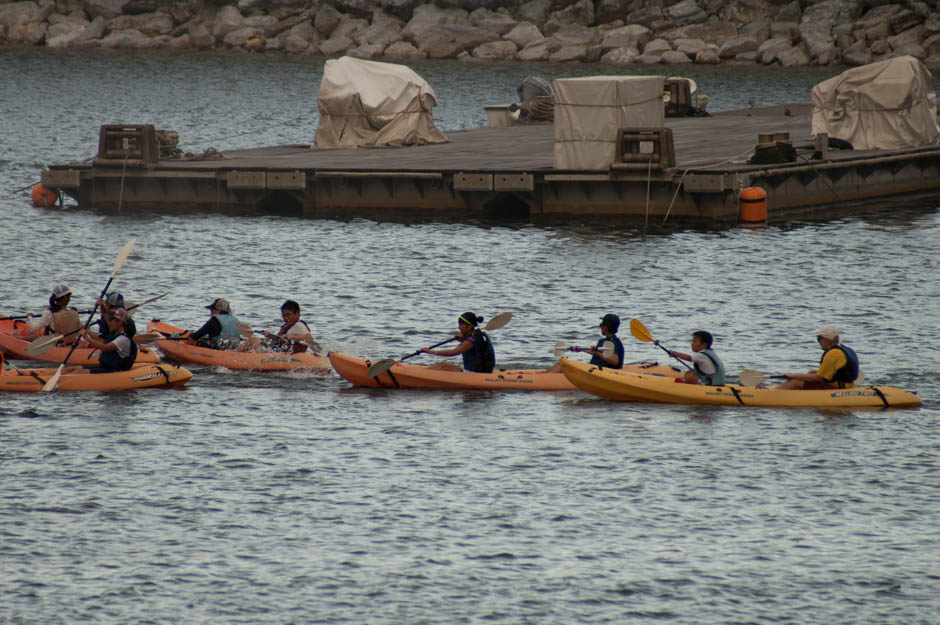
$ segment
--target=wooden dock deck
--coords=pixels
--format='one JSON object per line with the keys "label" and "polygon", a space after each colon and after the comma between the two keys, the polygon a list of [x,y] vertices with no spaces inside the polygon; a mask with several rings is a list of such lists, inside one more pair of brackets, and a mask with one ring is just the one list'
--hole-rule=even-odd
{"label": "wooden dock deck", "polygon": [[[82,207],[136,209],[187,209],[284,213],[312,216],[398,218],[508,217],[550,221],[593,218],[630,222],[707,224],[737,222],[739,191],[756,185],[766,190],[769,219],[782,219],[800,211],[894,195],[940,191],[940,146],[890,150],[829,150],[814,157],[810,105],[795,104],[716,113],[706,117],[666,118],[666,127],[671,130],[675,163],[616,163],[607,171],[554,170],[552,124],[532,124],[445,132],[449,143],[395,148],[318,149],[302,145],[226,150],[219,159],[155,159],[150,164],[99,158],[89,163],[56,164],[43,172],[42,185],[71,195]],[[760,134],[783,137],[785,132],[796,153],[795,162],[748,164]]]}

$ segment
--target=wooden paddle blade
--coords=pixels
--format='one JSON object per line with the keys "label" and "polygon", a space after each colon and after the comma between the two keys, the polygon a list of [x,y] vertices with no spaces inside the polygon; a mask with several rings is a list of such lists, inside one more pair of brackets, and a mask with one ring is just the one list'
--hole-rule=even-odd
{"label": "wooden paddle blade", "polygon": [[397,361],[393,359],[383,359],[372,364],[367,370],[367,375],[370,377],[375,377],[388,371],[391,367],[395,365]]}
{"label": "wooden paddle blade", "polygon": [[630,322],[630,327],[631,333],[634,337],[642,342],[653,342],[654,340],[652,336],[644,324],[639,320],[633,317]]}
{"label": "wooden paddle blade", "polygon": [[504,312],[493,317],[483,328],[488,331],[498,329],[503,327],[509,323],[512,317],[512,312]]}
{"label": "wooden paddle blade", "polygon": [[50,379],[46,383],[42,388],[40,392],[48,392],[55,391],[62,373],[65,363],[63,363],[58,367],[56,371]]}
{"label": "wooden paddle blade", "polygon": [[122,248],[119,252],[115,260],[114,267],[110,278],[114,278],[126,260],[135,244],[136,239],[131,239]]}
{"label": "wooden paddle blade", "polygon": [[239,321],[236,325],[237,330],[242,338],[249,338],[254,335],[255,331],[252,327]]}
{"label": "wooden paddle blade", "polygon": [[62,335],[51,335],[38,338],[32,341],[25,350],[27,354],[37,356],[45,353],[55,346],[58,341],[62,339]]}
{"label": "wooden paddle blade", "polygon": [[164,339],[165,337],[161,333],[155,332],[150,332],[148,333],[144,333],[138,334],[133,337],[134,342],[138,344],[146,344],[151,343],[155,341]]}
{"label": "wooden paddle blade", "polygon": [[767,378],[762,372],[754,370],[746,370],[741,370],[738,376],[741,386],[755,387],[762,383]]}

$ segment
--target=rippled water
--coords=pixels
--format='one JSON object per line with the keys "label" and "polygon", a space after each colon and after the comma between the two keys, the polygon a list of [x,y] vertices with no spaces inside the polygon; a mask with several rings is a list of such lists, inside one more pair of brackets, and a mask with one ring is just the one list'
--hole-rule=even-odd
{"label": "rippled water", "polygon": [[[201,368],[185,390],[0,396],[0,623],[64,623],[808,623],[933,624],[938,610],[940,496],[937,257],[940,211],[932,204],[884,202],[879,211],[828,222],[796,222],[763,230],[686,230],[662,234],[575,225],[553,228],[501,223],[409,223],[35,209],[18,189],[36,181],[41,165],[89,156],[101,123],[151,121],[220,148],[311,140],[320,64],[248,57],[68,54],[1,51],[0,56],[0,208],[5,213],[3,313],[38,311],[55,281],[66,280],[77,290],[76,304],[87,305],[105,284],[118,249],[132,237],[138,242],[114,283],[132,300],[170,292],[142,313],[192,328],[203,321],[211,298],[228,297],[240,319],[258,328],[277,328],[279,303],[289,296],[300,301],[317,338],[333,349],[374,357],[400,355],[449,336],[458,312],[514,312],[513,322],[492,334],[501,365],[548,366],[555,341],[595,341],[597,318],[608,311],[640,318],[667,347],[685,348],[692,329],[707,328],[731,371],[752,367],[769,373],[808,368],[818,359],[815,330],[833,323],[860,353],[867,380],[917,390],[926,404],[920,410],[846,412],[616,404],[581,394],[360,390],[333,376],[235,374]],[[442,129],[482,125],[482,104],[514,100],[514,87],[527,74],[563,71],[552,66],[481,66],[430,62],[418,68],[438,91]],[[739,103],[758,76],[766,103],[806,99],[822,70],[766,73],[726,68],[708,71],[712,101]],[[629,359],[656,358],[664,354],[623,331]]]}

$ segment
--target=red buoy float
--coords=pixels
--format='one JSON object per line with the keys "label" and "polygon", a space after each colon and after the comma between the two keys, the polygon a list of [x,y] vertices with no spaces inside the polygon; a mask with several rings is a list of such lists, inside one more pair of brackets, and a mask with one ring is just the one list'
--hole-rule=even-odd
{"label": "red buoy float", "polygon": [[41,183],[36,185],[32,189],[31,196],[34,206],[39,207],[49,207],[54,205],[58,199],[58,194],[54,191],[45,187]]}
{"label": "red buoy float", "polygon": [[767,220],[767,210],[766,193],[762,188],[756,187],[748,187],[741,191],[739,197],[739,214],[741,222],[762,222]]}

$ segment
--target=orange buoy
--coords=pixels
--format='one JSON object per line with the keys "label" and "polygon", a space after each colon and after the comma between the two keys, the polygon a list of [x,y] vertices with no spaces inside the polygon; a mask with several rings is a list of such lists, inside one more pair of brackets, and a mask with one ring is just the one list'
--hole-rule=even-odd
{"label": "orange buoy", "polygon": [[748,187],[741,191],[739,197],[739,213],[741,222],[762,222],[767,220],[767,210],[766,193],[762,188],[756,187]]}
{"label": "orange buoy", "polygon": [[49,207],[54,205],[58,199],[58,194],[54,191],[45,187],[41,183],[34,186],[31,193],[32,203],[37,207]]}

